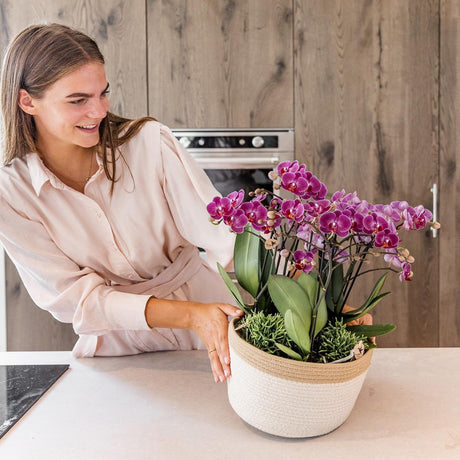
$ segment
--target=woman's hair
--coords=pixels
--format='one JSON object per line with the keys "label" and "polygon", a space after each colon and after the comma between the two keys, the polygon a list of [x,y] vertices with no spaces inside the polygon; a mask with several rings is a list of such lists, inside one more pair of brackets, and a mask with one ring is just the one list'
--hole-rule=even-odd
{"label": "woman's hair", "polygon": [[[1,79],[2,141],[3,164],[8,165],[15,157],[22,158],[28,153],[36,151],[36,127],[32,116],[24,112],[18,105],[19,90],[24,89],[34,98],[40,99],[48,88],[65,75],[90,62],[98,62],[104,65],[104,58],[95,41],[83,33],[60,24],[31,25],[18,34],[11,43],[6,51],[3,63]],[[100,148],[105,172],[114,187],[116,168],[115,154],[117,148],[136,134],[145,122],[154,118],[146,117],[135,120],[124,118],[108,112],[100,125]]]}

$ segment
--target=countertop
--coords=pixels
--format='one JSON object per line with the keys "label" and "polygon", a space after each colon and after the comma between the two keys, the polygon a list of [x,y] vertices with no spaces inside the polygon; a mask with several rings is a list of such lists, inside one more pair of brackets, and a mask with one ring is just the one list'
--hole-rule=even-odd
{"label": "countertop", "polygon": [[267,435],[247,425],[233,411],[228,402],[225,384],[217,384],[213,381],[205,351],[159,352],[126,357],[74,359],[69,352],[0,352],[0,364],[70,364],[70,368],[0,440],[0,456],[1,460],[46,459],[83,460],[126,459],[214,459],[341,459],[460,459],[460,348],[377,349],[358,400],[348,420],[334,432],[318,438],[290,440]]}

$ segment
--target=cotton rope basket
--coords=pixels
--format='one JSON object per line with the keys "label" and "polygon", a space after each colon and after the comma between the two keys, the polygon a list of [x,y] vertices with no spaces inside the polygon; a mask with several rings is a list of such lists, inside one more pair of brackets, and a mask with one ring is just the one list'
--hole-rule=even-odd
{"label": "cotton rope basket", "polygon": [[347,419],[352,410],[361,388],[372,358],[372,350],[368,350],[363,357],[357,360],[344,363],[327,364],[303,362],[271,355],[256,348],[245,341],[234,330],[235,319],[229,324],[229,340],[232,374],[228,381],[228,394],[230,403],[235,412],[247,423],[269,434],[291,438],[310,437],[326,434],[338,427]]}

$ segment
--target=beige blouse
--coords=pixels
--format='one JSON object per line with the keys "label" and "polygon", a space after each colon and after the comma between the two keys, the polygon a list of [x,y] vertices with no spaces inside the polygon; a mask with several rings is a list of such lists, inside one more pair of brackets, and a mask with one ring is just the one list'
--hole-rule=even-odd
{"label": "beige blouse", "polygon": [[[211,225],[205,206],[217,193],[206,175],[175,138],[169,129],[157,122],[147,122],[134,138],[120,148],[124,158],[118,158],[117,170],[120,177],[110,197],[110,183],[103,170],[102,162],[98,159],[99,169],[88,182],[83,194],[65,185],[46,168],[37,153],[30,153],[23,159],[15,159],[11,165],[0,168],[0,241],[16,266],[25,286],[35,303],[61,321],[72,323],[80,337],[74,349],[75,356],[112,355],[130,354],[161,349],[200,348],[200,341],[189,331],[148,328],[144,313],[146,302],[151,295],[172,299],[208,302],[232,302],[228,292],[216,270],[216,261],[225,266],[231,262],[234,238],[227,227]],[[199,257],[195,246],[205,249],[208,263]]]}

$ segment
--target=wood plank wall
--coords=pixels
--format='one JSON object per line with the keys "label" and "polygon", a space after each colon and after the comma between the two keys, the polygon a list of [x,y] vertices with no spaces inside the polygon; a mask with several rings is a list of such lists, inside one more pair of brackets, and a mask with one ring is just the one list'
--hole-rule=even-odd
{"label": "wood plank wall", "polygon": [[147,0],[149,57],[149,112],[169,126],[194,128],[241,127],[293,127],[292,0],[185,1],[181,0],[158,1]]}
{"label": "wood plank wall", "polygon": [[[381,202],[403,199],[432,208],[431,186],[436,182],[440,188],[440,218],[443,227],[435,240],[429,231],[409,236],[406,243],[415,256],[415,280],[406,286],[395,277],[387,284],[393,294],[376,311],[377,321],[398,323],[398,331],[379,340],[379,346],[460,346],[460,310],[457,306],[460,246],[457,230],[460,223],[458,162],[456,125],[460,118],[459,3],[455,0],[221,0],[34,0],[0,0],[0,49],[4,48],[11,37],[28,24],[42,20],[62,22],[83,29],[96,38],[107,59],[107,71],[111,84],[111,102],[113,110],[123,115],[138,116],[148,113],[173,127],[296,127],[296,157],[306,162],[331,190],[343,187],[370,201]],[[12,266],[8,264],[8,295],[15,308],[9,314],[9,324],[13,328],[8,341],[9,349],[68,349],[75,337],[45,313],[32,306]]]}
{"label": "wood plank wall", "polygon": [[[431,185],[437,182],[438,159],[439,21],[438,1],[403,2],[396,0],[366,2],[359,0],[327,0],[320,2],[296,1],[294,54],[295,84],[296,156],[306,162],[330,188],[330,192],[344,188],[350,192],[357,191],[360,197],[374,203],[387,203],[398,200],[407,200],[410,204],[432,207]],[[401,284],[397,276],[387,279],[386,290],[393,292],[375,311],[375,321],[395,323],[399,326],[392,334],[379,339],[379,344],[395,346],[437,346],[439,342],[438,321],[438,242],[427,232],[407,235],[407,244],[416,259],[414,282]],[[364,292],[369,292],[370,283],[363,282]],[[357,296],[355,302],[365,301]]]}
{"label": "wood plank wall", "polygon": [[460,115],[460,2],[441,0],[440,5],[440,157],[440,217],[442,224],[439,241],[440,245],[440,294],[439,298],[440,312],[440,346],[460,346],[460,285],[459,281],[460,271],[460,139],[459,131]]}

